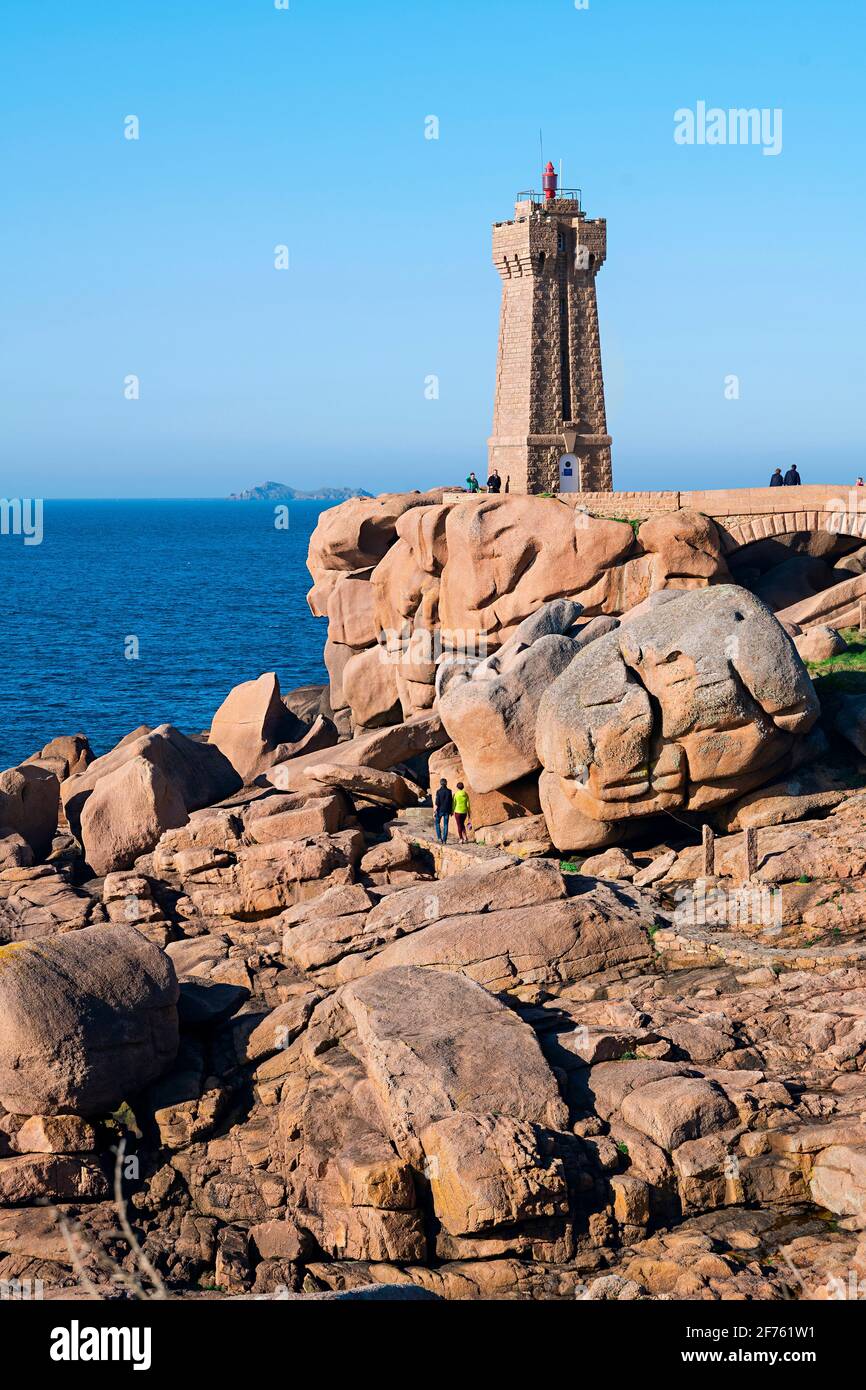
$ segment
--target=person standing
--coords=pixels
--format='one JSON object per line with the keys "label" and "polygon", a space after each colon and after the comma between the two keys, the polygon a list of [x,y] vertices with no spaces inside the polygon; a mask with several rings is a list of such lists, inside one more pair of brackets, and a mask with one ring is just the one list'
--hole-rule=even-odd
{"label": "person standing", "polygon": [[446,844],[448,837],[449,819],[452,813],[453,805],[453,797],[445,778],[442,778],[435,795],[434,810],[434,817],[436,837],[439,842]]}
{"label": "person standing", "polygon": [[471,809],[469,797],[463,783],[459,782],[453,796],[453,809],[455,821],[457,827],[459,842],[467,843],[466,822]]}
{"label": "person standing", "polygon": [[782,486],[784,482],[782,472],[780,468],[776,468],[771,477],[769,485],[771,487]]}
{"label": "person standing", "polygon": [[476,475],[473,470],[469,475],[466,481],[468,490],[471,493],[478,493],[480,490],[480,485]]}
{"label": "person standing", "polygon": [[801,478],[795,465],[792,464],[789,468],[784,477],[784,486],[797,486],[801,484]]}
{"label": "person standing", "polygon": [[501,478],[495,470],[488,475],[487,485],[489,493],[499,494],[501,490]]}

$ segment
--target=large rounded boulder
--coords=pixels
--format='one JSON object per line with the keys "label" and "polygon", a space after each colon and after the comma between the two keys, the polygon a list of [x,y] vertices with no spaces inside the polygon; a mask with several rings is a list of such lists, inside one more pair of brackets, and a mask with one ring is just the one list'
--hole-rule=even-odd
{"label": "large rounded boulder", "polygon": [[511,637],[496,653],[481,662],[459,661],[442,664],[438,679],[438,707],[445,729],[458,749],[468,780],[475,791],[485,793],[497,790],[538,770],[536,727],[539,703],[544,693],[581,650],[575,627],[582,612],[580,605],[566,599],[550,602],[520,624]]}
{"label": "large rounded boulder", "polygon": [[[217,745],[188,738],[171,725],[165,724],[153,729],[135,730],[107,754],[90,763],[85,770],[66,779],[61,785],[61,796],[72,833],[80,840],[95,872],[101,874],[129,867],[136,857],[153,849],[164,830],[183,823],[189,813],[220,801],[240,789],[243,779]],[[101,792],[87,816],[88,802],[98,787]]]}
{"label": "large rounded boulder", "polygon": [[[687,592],[664,591],[623,619],[621,626],[584,648],[545,692],[538,707],[537,748],[548,792],[546,811],[558,801],[549,788],[552,777],[561,779],[563,800],[588,821],[614,823],[677,807],[699,812],[719,806],[780,775],[792,765],[798,737],[810,730],[820,713],[817,696],[806,669],[789,636],[762,602],[746,591],[730,584]],[[549,827],[558,849],[579,849],[570,826],[554,824]]]}
{"label": "large rounded boulder", "polygon": [[132,927],[117,925],[88,928],[37,941],[28,941],[0,947],[0,1105],[11,1113],[24,1115],[70,1113],[96,1116],[110,1113],[118,1104],[161,1075],[174,1061],[178,1046],[178,985],[171,959]]}
{"label": "large rounded boulder", "polygon": [[0,827],[7,832],[12,831],[21,836],[37,857],[44,857],[49,851],[57,828],[60,794],[60,784],[54,772],[44,767],[31,764],[23,765],[0,772]]}

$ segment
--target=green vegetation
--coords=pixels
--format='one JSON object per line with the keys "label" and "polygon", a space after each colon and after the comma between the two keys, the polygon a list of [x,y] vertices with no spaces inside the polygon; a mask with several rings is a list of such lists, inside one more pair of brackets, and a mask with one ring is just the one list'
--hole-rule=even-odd
{"label": "green vegetation", "polygon": [[615,517],[597,517],[594,519],[603,519],[613,521],[631,526],[636,538],[644,519],[636,518],[630,518],[614,516]]}
{"label": "green vegetation", "polygon": [[574,861],[562,860],[559,865],[560,871],[562,874],[568,873],[579,873],[579,865]]}
{"label": "green vegetation", "polygon": [[616,1147],[619,1153],[624,1156],[629,1156],[629,1152],[628,1145],[623,1141],[621,1140],[616,1142]]}
{"label": "green vegetation", "polygon": [[849,645],[847,650],[824,661],[806,663],[823,706],[832,703],[833,697],[850,694],[866,694],[866,634],[860,633],[858,628],[843,629],[841,635]]}
{"label": "green vegetation", "polygon": [[106,1122],[109,1128],[113,1128],[122,1133],[129,1133],[140,1139],[143,1135],[134,1112],[128,1103],[124,1101],[110,1114]]}

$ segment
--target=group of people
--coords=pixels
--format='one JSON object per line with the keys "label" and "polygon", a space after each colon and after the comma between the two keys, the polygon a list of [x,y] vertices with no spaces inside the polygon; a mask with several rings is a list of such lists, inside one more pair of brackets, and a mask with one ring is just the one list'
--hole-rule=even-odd
{"label": "group of people", "polygon": [[[778,486],[795,486],[801,484],[801,478],[795,465],[791,465],[783,476],[781,468],[776,468],[770,480],[769,486],[773,487]],[[858,476],[856,480],[856,487],[864,487],[864,480],[862,476]]]}
{"label": "group of people", "polygon": [[460,843],[467,843],[467,823],[471,829],[469,818],[471,809],[469,796],[462,781],[457,783],[456,788],[453,792],[448,786],[447,779],[442,778],[434,799],[434,812],[435,830],[437,841],[447,844],[450,818],[453,813]]}
{"label": "group of people", "polygon": [[[801,478],[796,466],[792,464],[783,475],[781,468],[776,468],[771,477],[769,485],[773,487],[778,486],[796,486],[801,485]],[[487,491],[491,493],[499,493],[502,488],[502,480],[495,470],[489,474],[487,481]],[[471,493],[477,493],[481,491],[481,484],[473,470],[466,479],[467,490]],[[858,477],[856,486],[863,486],[863,477]]]}
{"label": "group of people", "polygon": [[[502,488],[502,479],[494,469],[488,476],[487,483],[487,492],[496,494],[500,493]],[[481,491],[481,485],[476,475],[473,470],[469,475],[466,481],[467,488],[470,493],[477,493]]]}

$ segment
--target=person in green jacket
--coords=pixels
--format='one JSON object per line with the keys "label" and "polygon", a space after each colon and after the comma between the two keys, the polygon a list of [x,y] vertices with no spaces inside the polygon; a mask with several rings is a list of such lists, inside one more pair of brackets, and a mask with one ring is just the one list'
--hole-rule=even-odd
{"label": "person in green jacket", "polygon": [[470,493],[478,493],[480,490],[480,484],[473,470],[469,475],[466,481],[468,489]]}
{"label": "person in green jacket", "polygon": [[459,841],[463,843],[467,842],[466,824],[470,811],[470,803],[469,796],[462,782],[459,782],[453,796],[453,812],[458,834]]}

